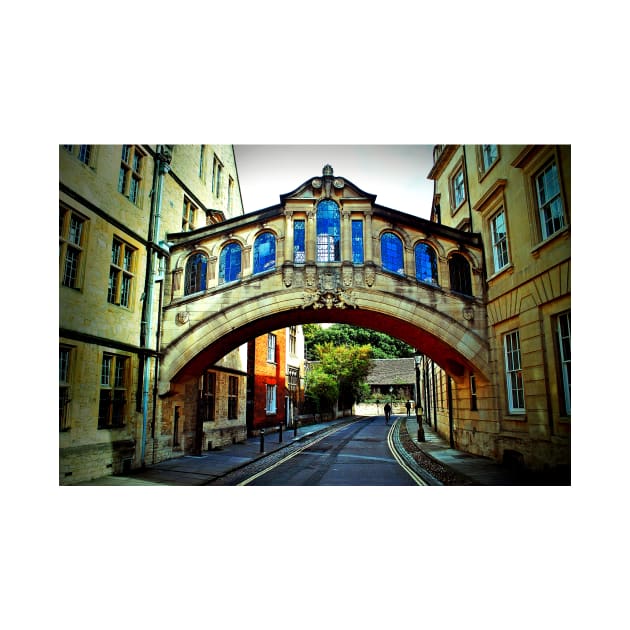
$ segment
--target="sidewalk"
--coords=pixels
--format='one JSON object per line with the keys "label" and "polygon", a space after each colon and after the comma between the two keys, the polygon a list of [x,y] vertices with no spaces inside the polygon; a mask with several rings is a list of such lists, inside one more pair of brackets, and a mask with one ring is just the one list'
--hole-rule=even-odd
{"label": "sidewalk", "polygon": [[539,474],[517,471],[489,458],[466,453],[450,447],[449,441],[439,436],[427,423],[423,424],[425,438],[425,442],[417,442],[418,425],[415,417],[407,417],[401,416],[401,421],[406,423],[408,433],[414,443],[427,455],[443,465],[472,480],[475,484],[487,486],[557,485],[570,485],[570,475],[568,471],[561,474],[557,473]]}
{"label": "sidewalk", "polygon": [[279,431],[266,433],[264,439],[264,453],[260,451],[261,441],[260,437],[249,438],[244,442],[227,446],[221,449],[205,452],[200,456],[187,455],[150,465],[141,470],[135,470],[125,476],[113,475],[73,484],[79,486],[148,486],[156,485],[185,486],[203,485],[216,479],[255,460],[284,448],[311,435],[351,420],[352,415],[332,421],[299,427],[296,436],[293,428],[283,429],[281,443]]}

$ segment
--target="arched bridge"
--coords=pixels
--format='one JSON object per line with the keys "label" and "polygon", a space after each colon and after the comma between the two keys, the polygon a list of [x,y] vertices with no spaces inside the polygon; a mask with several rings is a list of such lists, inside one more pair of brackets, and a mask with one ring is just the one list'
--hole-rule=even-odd
{"label": "arched bridge", "polygon": [[313,322],[345,322],[385,332],[403,340],[430,356],[457,380],[469,370],[485,381],[489,371],[480,237],[378,205],[374,194],[366,193],[344,178],[335,176],[327,164],[321,176],[313,177],[288,194],[281,195],[278,205],[189,232],[169,234],[170,267],[166,275],[161,344],[160,394],[166,394],[173,384],[211,364],[249,339],[284,326]]}

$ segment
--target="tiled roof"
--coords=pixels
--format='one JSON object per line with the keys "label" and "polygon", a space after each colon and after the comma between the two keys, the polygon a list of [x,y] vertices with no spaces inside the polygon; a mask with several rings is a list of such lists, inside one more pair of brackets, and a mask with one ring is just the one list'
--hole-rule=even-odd
{"label": "tiled roof", "polygon": [[373,367],[367,377],[367,383],[371,385],[410,384],[415,384],[415,365],[414,358],[400,358],[398,359],[378,359],[373,361]]}

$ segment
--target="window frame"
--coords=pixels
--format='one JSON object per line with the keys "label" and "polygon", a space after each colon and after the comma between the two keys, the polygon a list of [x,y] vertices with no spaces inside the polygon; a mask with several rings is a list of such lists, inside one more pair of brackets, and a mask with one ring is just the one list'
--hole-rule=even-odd
{"label": "window frame", "polygon": [[95,170],[96,152],[96,145],[61,145],[63,148],[82,164],[92,170]]}
{"label": "window frame", "polygon": [[217,380],[215,372],[208,370],[200,378],[200,411],[202,418],[202,422],[214,422],[216,418],[216,388]]}
{"label": "window frame", "polygon": [[[477,145],[477,160],[479,176],[480,181],[494,168],[499,161],[501,156],[500,153],[500,145]],[[496,151],[496,155],[493,161],[486,165],[485,152],[485,147],[494,147]]]}
{"label": "window frame", "polygon": [[[488,220],[491,240],[492,252],[493,272],[496,274],[503,270],[511,264],[509,249],[509,243],[507,221],[507,215],[503,206],[501,206]],[[503,216],[504,234],[503,238],[497,241],[495,238],[496,233],[495,226],[495,220],[501,215]],[[505,257],[505,261],[501,266],[498,258],[498,253],[502,253]],[[501,246],[504,247],[502,251],[498,252],[497,248]]]}
{"label": "window frame", "polygon": [[[81,290],[83,285],[84,263],[87,235],[89,224],[88,219],[65,204],[60,204],[60,284],[65,287],[77,290]],[[78,241],[71,238],[71,228],[73,219],[79,220],[81,227]],[[76,255],[74,266],[75,271],[73,275],[68,275],[68,259],[70,250]],[[66,282],[67,277],[72,279],[72,285]]]}
{"label": "window frame", "polygon": [[220,198],[224,166],[222,162],[215,153],[213,159],[213,168],[212,175],[211,190],[214,195],[217,199]]}
{"label": "window frame", "polygon": [[[417,281],[432,286],[439,286],[439,273],[438,256],[436,250],[428,242],[420,241],[414,247],[415,277]],[[430,281],[420,277],[418,265],[419,265],[418,252],[419,248],[424,248],[424,250],[429,252],[433,255],[427,257],[430,259],[431,271],[431,276]]]}
{"label": "window frame", "polygon": [[[564,229],[567,225],[565,205],[562,189],[562,183],[558,160],[555,155],[549,159],[539,168],[535,172],[532,177],[532,182],[534,189],[534,200],[536,205],[539,229],[542,241],[546,241]],[[541,199],[539,181],[551,167],[555,169],[557,191],[553,196],[548,199]],[[554,220],[552,202],[558,200],[561,206],[560,225],[552,231],[548,232],[547,225],[548,221],[544,217],[545,208],[549,207],[551,215],[552,228]]]}
{"label": "window frame", "polygon": [[[400,276],[405,276],[405,249],[403,240],[399,235],[392,231],[384,231],[380,237],[380,246],[381,266],[383,270]],[[391,249],[387,242],[396,243],[400,246],[400,259],[396,269],[390,268],[390,257],[385,255],[387,249]]]}
{"label": "window frame", "polygon": [[[305,219],[295,219],[293,222],[293,251],[294,249],[293,262],[296,264],[305,264],[306,260],[306,223]],[[300,229],[296,229],[297,224],[301,225]]]}
{"label": "window frame", "polygon": [[[111,304],[132,310],[135,273],[135,268],[138,249],[114,234],[112,241],[112,249],[110,258],[109,275],[107,297],[107,302]],[[114,262],[114,249],[116,244],[119,244],[118,254]],[[130,260],[127,264],[127,254],[130,254]],[[112,286],[112,278],[115,278],[114,286]],[[123,304],[123,294],[126,299]]]}
{"label": "window frame", "polygon": [[297,356],[297,326],[293,325],[289,327],[289,352],[291,356]]}
{"label": "window frame", "polygon": [[[454,252],[448,257],[449,280],[449,287],[451,291],[459,295],[469,297],[473,297],[472,278],[472,271],[470,261],[462,254],[458,252]],[[458,269],[454,268],[455,262],[461,260],[463,265]],[[469,284],[470,291],[464,290],[468,287],[461,286],[461,284]],[[463,264],[465,263],[466,267],[466,275],[464,279],[463,273],[464,269]],[[453,281],[458,279],[458,282]]]}
{"label": "window frame", "polygon": [[339,204],[331,199],[323,199],[317,203],[316,214],[316,263],[332,263],[341,261],[341,215]]}
{"label": "window frame", "polygon": [[121,150],[121,163],[119,171],[117,187],[118,192],[135,205],[140,207],[142,197],[143,175],[146,153],[136,145],[122,145]]}
{"label": "window frame", "polygon": [[276,355],[277,345],[277,336],[273,333],[268,333],[267,340],[267,352],[266,359],[267,363],[273,364],[277,363]]}
{"label": "window frame", "polygon": [[361,219],[352,219],[351,222],[352,256],[352,260],[353,264],[364,264],[364,226],[363,228],[364,221]]}
{"label": "window frame", "polygon": [[[508,413],[516,415],[522,415],[526,413],[524,379],[520,346],[520,337],[519,330],[515,329],[505,333],[503,337],[503,349],[504,365],[506,381],[506,392]],[[514,392],[520,392],[519,400],[515,401]],[[515,365],[514,357],[519,365]],[[509,345],[508,340],[512,340]],[[522,402],[522,406],[518,405]]]}
{"label": "window frame", "polygon": [[183,200],[182,215],[182,232],[193,231],[195,228],[198,217],[199,208],[190,198],[185,195]]}
{"label": "window frame", "polygon": [[[184,273],[184,296],[193,295],[207,290],[207,283],[209,259],[205,252],[196,251],[191,254],[186,262]],[[193,276],[195,280],[194,285],[194,289],[191,289],[192,281]],[[200,265],[198,261],[202,261],[200,271],[198,268]]]}
{"label": "window frame", "polygon": [[[462,156],[457,163],[451,172],[448,179],[449,200],[451,211],[451,215],[455,215],[460,208],[464,205],[467,200],[466,179],[465,166],[463,156]],[[461,200],[457,203],[457,193],[461,187],[456,183],[459,175],[461,175],[461,186],[462,196]]]}
{"label": "window frame", "polygon": [[[240,243],[232,241],[225,244],[222,248],[219,255],[219,284],[221,285],[226,284],[240,280],[242,276],[242,272],[243,264],[242,259],[243,249]],[[235,252],[238,248],[239,259],[238,272],[233,273],[232,267],[236,258]],[[226,279],[226,270],[230,271],[228,279]]]}
{"label": "window frame", "polygon": [[[267,272],[276,269],[277,252],[276,243],[276,237],[274,233],[270,231],[265,231],[258,234],[254,240],[253,249],[252,271],[253,275]],[[272,243],[273,255],[269,254],[264,260],[264,264],[261,267],[259,247],[268,243],[263,240],[265,240]]]}
{"label": "window frame", "polygon": [[[562,395],[560,399],[561,403],[561,412],[567,416],[571,416],[571,371],[570,367],[571,361],[571,311],[567,310],[555,316],[555,334],[558,353],[559,370],[560,374],[559,383]],[[568,335],[563,335],[562,326],[561,322],[565,316],[567,319],[567,325]],[[568,341],[568,359],[566,355],[566,348],[563,342],[566,338]]]}
{"label": "window frame", "polygon": [[[59,393],[59,431],[64,432],[69,431],[71,427],[68,408],[71,401],[70,395],[72,383],[72,376],[74,359],[72,358],[74,347],[64,344],[60,344],[59,348],[60,354]],[[66,355],[65,367],[63,369],[63,378],[62,375],[62,353]]]}
{"label": "window frame", "polygon": [[[131,361],[129,356],[117,354],[105,351],[102,355],[101,360],[99,391],[98,429],[114,429],[126,427],[126,415],[128,408],[129,366]],[[110,360],[107,370],[107,381],[104,382],[106,360]],[[103,413],[105,406],[107,411]]]}
{"label": "window frame", "polygon": [[267,415],[273,415],[277,414],[277,385],[266,383],[266,392],[265,411]]}

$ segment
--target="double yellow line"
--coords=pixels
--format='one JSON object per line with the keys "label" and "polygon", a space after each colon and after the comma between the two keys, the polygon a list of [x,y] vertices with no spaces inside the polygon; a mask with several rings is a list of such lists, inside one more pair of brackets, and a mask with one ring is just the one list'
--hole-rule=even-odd
{"label": "double yellow line", "polygon": [[405,470],[417,485],[428,485],[425,481],[414,472],[406,463],[396,450],[393,443],[393,437],[395,429],[400,421],[398,418],[392,425],[387,437],[388,446],[392,455],[400,466]]}

